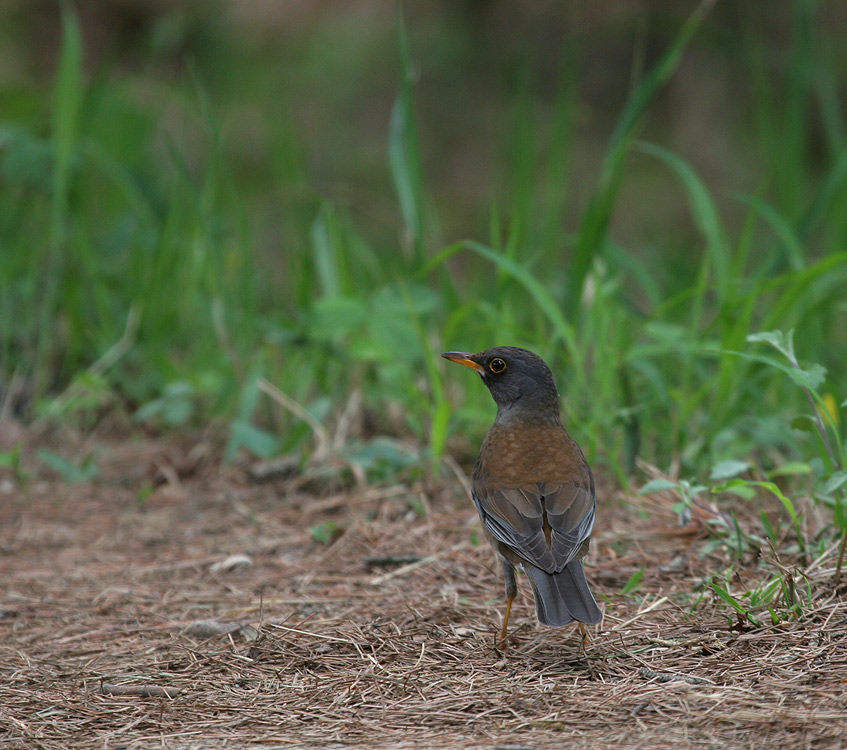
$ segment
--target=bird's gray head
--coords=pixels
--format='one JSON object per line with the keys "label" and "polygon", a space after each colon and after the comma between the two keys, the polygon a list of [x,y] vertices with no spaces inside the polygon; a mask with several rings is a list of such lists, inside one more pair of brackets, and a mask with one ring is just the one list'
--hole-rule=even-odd
{"label": "bird's gray head", "polygon": [[531,351],[517,347],[500,346],[475,354],[463,352],[445,352],[443,357],[476,370],[489,390],[498,407],[498,419],[509,416],[532,415],[536,418],[559,419],[559,407],[558,394],[551,371],[543,359]]}

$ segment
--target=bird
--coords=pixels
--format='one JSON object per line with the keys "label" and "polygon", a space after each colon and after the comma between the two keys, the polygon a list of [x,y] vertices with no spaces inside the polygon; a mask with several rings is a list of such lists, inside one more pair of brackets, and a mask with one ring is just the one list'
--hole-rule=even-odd
{"label": "bird", "polygon": [[594,522],[596,507],[594,478],[584,453],[562,424],[558,392],[551,370],[540,356],[524,348],[500,346],[478,353],[453,351],[443,353],[441,357],[476,370],[496,403],[497,415],[482,445],[472,480],[472,497],[488,539],[500,558],[505,584],[506,605],[498,647],[506,648],[509,618],[517,592],[516,565],[527,575],[533,591],[538,622],[555,628],[578,621],[584,647],[587,638],[584,624],[598,624],[603,616],[587,583],[583,564]]}

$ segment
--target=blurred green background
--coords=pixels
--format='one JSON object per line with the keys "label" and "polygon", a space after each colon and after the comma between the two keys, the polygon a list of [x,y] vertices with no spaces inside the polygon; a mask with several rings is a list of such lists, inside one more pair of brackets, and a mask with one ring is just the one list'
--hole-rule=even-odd
{"label": "blurred green background", "polygon": [[[0,16],[0,418],[55,420],[86,430],[116,414],[154,431],[212,423],[227,440],[227,456],[332,451],[379,479],[449,453],[470,458],[493,415],[493,404],[475,377],[438,359],[440,351],[510,344],[531,347],[549,361],[561,387],[571,430],[603,472],[626,484],[639,457],[675,475],[699,476],[726,459],[767,473],[787,464],[830,479],[844,468],[844,374],[847,363],[847,131],[847,5],[839,0],[719,0],[713,3],[609,0],[521,3],[492,0],[327,2],[6,1]],[[747,341],[751,333],[793,330],[796,358],[785,339]]]}

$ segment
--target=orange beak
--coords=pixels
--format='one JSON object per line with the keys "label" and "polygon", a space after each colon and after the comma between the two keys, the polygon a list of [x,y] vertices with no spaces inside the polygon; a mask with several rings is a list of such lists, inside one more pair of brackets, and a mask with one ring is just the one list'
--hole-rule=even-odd
{"label": "orange beak", "polygon": [[465,352],[444,352],[441,356],[449,360],[476,370],[480,372],[484,372],[483,366],[471,359],[472,354]]}

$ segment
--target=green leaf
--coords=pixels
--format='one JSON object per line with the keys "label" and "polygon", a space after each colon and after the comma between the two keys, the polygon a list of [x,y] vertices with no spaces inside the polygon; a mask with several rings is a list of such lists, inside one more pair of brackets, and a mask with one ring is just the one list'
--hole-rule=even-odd
{"label": "green leaf", "polygon": [[798,538],[798,542],[802,549],[805,549],[805,543],[799,518],[792,500],[784,495],[780,488],[772,482],[766,481],[753,481],[738,479],[733,479],[723,485],[712,488],[712,492],[717,492],[728,491],[739,486],[760,487],[769,491],[778,498],[789,515],[793,524]]}
{"label": "green leaf", "polygon": [[753,343],[760,342],[769,344],[782,353],[792,363],[796,362],[796,358],[794,354],[793,339],[793,328],[786,334],[779,330],[749,334],[746,338],[748,342]]}
{"label": "green leaf", "polygon": [[337,218],[331,204],[325,202],[311,228],[311,238],[313,250],[313,260],[317,277],[320,283],[323,294],[330,298],[337,297],[341,294],[342,288],[340,277],[340,260],[342,256],[337,235]]}
{"label": "green leaf", "polygon": [[788,370],[788,375],[794,383],[812,391],[816,390],[825,380],[827,369],[820,364],[812,364],[805,369],[798,367]]}
{"label": "green leaf", "polygon": [[621,595],[626,595],[638,589],[645,569],[642,567],[632,575],[623,587],[620,592]]}
{"label": "green leaf", "polygon": [[10,469],[18,480],[22,482],[25,478],[22,467],[21,456],[22,450],[21,443],[17,441],[10,450],[0,452],[0,468]]}
{"label": "green leaf", "polygon": [[192,417],[194,410],[196,392],[192,384],[185,381],[175,381],[167,384],[163,389],[162,396],[147,403],[138,408],[133,416],[134,420],[140,422],[150,422],[158,419],[169,427],[176,427],[186,424]]}
{"label": "green leaf", "polygon": [[738,485],[722,490],[722,491],[742,498],[746,500],[750,500],[755,497],[757,491],[753,488],[745,485]]}
{"label": "green leaf", "polygon": [[775,544],[778,540],[778,536],[767,513],[763,510],[761,510],[760,515],[764,529],[769,539]]}
{"label": "green leaf", "polygon": [[363,444],[355,443],[348,447],[344,454],[345,458],[350,462],[361,466],[371,480],[385,480],[390,478],[400,471],[420,463],[420,455],[406,447],[398,441],[384,437],[377,437]]}
{"label": "green leaf", "polygon": [[239,448],[243,448],[255,455],[265,459],[278,454],[280,450],[280,445],[277,436],[264,430],[257,428],[245,421],[237,421],[231,424],[231,433],[228,451],[236,452]]}
{"label": "green leaf", "polygon": [[387,305],[394,305],[398,311],[402,310],[406,313],[413,313],[417,315],[428,315],[438,311],[442,303],[442,297],[438,292],[425,285],[417,283],[405,283],[401,285],[391,285],[381,290],[382,297],[380,299]]}
{"label": "green leaf", "polygon": [[326,521],[319,524],[309,527],[309,533],[312,540],[318,543],[328,546],[338,539],[344,531],[344,527],[334,521]]}
{"label": "green leaf", "polygon": [[808,474],[812,471],[811,467],[808,463],[797,461],[789,461],[771,470],[767,474],[768,478],[772,478],[782,476],[790,476]]}
{"label": "green leaf", "polygon": [[20,454],[20,443],[16,443],[12,450],[8,451],[0,452],[0,467],[5,468],[11,468],[18,463]]}
{"label": "green leaf", "polygon": [[310,336],[316,340],[336,343],[340,343],[367,318],[367,311],[361,299],[338,296],[324,297],[314,302],[308,316],[308,331]]}
{"label": "green leaf", "polygon": [[777,330],[751,334],[746,337],[747,341],[752,343],[759,342],[768,343],[782,353],[793,366],[785,370],[794,383],[810,390],[814,391],[824,382],[827,370],[821,364],[812,364],[805,368],[801,368],[795,355],[793,341],[794,329],[790,329],[787,333]]}
{"label": "green leaf", "polygon": [[370,346],[382,354],[377,358],[387,362],[419,362],[423,354],[417,318],[433,314],[439,306],[440,298],[437,293],[418,284],[412,284],[399,288],[392,285],[379,290],[371,300],[369,312],[368,340],[356,350],[367,352]]}
{"label": "green leaf", "polygon": [[55,453],[41,448],[37,453],[38,458],[45,464],[59,474],[64,481],[71,483],[80,483],[89,482],[95,479],[99,472],[97,465],[90,455],[86,457],[79,463],[74,463]]}
{"label": "green leaf", "polygon": [[189,421],[192,413],[192,404],[188,399],[166,399],[162,414],[163,419],[168,426],[177,426],[182,425]]}
{"label": "green leaf", "polygon": [[741,614],[756,627],[760,627],[759,623],[741,603],[724,589],[716,583],[712,581],[711,587],[717,594],[735,610]]}
{"label": "green leaf", "polygon": [[431,414],[430,439],[432,453],[437,459],[443,456],[449,430],[449,425],[452,411],[449,402],[443,399],[438,401],[434,409]]}
{"label": "green leaf", "polygon": [[844,493],[840,493],[836,498],[834,510],[834,519],[835,523],[841,531],[842,537],[847,533],[847,497],[845,497]]}
{"label": "green leaf", "polygon": [[750,466],[749,462],[736,460],[724,460],[714,465],[711,470],[710,475],[710,480],[722,480],[734,477],[746,471]]}
{"label": "green leaf", "polygon": [[791,429],[799,432],[810,433],[817,433],[817,428],[814,419],[811,415],[807,414],[796,415],[791,421],[790,424]]}
{"label": "green leaf", "polygon": [[823,483],[820,491],[824,494],[829,495],[833,493],[847,482],[847,471],[838,471],[829,476]]}
{"label": "green leaf", "polygon": [[678,488],[678,483],[666,479],[658,478],[650,481],[639,489],[638,494],[642,495],[665,490],[674,489]]}

